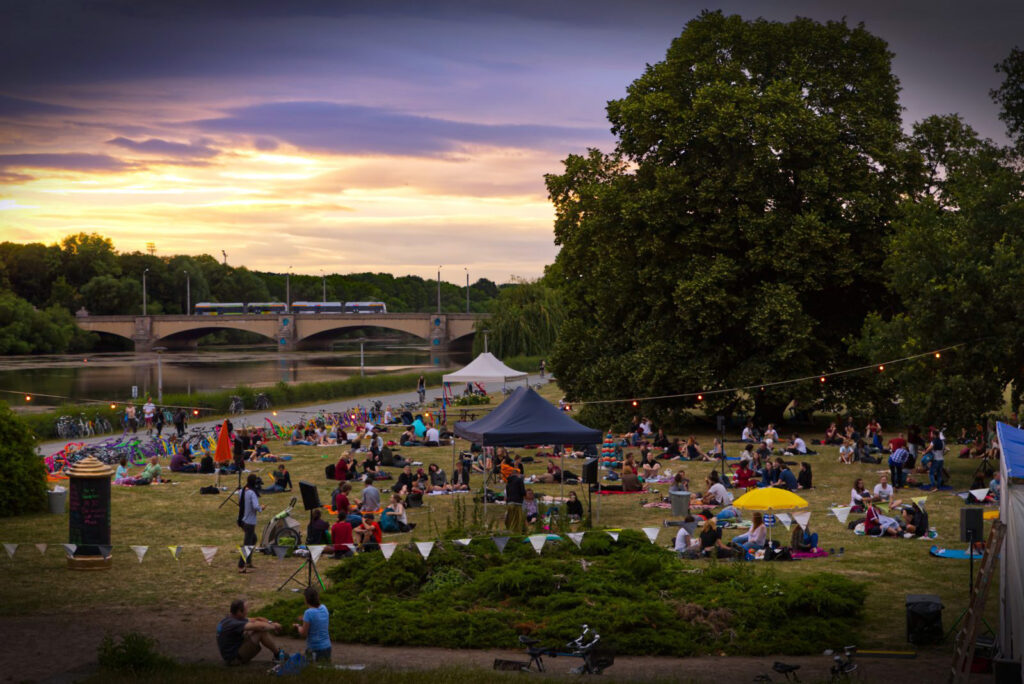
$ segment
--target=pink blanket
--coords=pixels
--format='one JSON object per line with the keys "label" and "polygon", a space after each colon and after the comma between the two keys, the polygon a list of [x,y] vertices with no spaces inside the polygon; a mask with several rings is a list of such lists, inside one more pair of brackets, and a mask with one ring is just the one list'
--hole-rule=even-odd
{"label": "pink blanket", "polygon": [[829,555],[827,551],[819,548],[816,552],[793,552],[792,556],[794,560],[803,559],[808,559],[826,557]]}

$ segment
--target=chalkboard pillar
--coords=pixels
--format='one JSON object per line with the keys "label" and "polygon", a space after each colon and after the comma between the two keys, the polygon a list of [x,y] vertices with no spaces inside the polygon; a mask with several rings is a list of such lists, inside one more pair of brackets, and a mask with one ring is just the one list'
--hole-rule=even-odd
{"label": "chalkboard pillar", "polygon": [[110,476],[113,470],[94,457],[90,456],[75,464],[69,471],[69,542],[77,547],[73,556],[68,558],[68,568],[74,570],[102,570],[111,568],[110,555],[104,557],[100,546],[110,547],[111,527],[111,487]]}

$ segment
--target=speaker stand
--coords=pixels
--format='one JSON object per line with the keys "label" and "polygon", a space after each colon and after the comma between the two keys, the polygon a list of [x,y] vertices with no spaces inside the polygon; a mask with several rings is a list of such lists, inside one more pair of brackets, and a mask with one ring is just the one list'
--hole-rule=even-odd
{"label": "speaker stand", "polygon": [[[237,469],[237,486],[236,490],[229,492],[228,496],[224,499],[218,508],[219,509],[234,498],[236,493],[240,492],[242,489],[241,481],[242,469]],[[240,497],[236,503],[240,508],[242,504]],[[219,480],[219,473],[218,478]]]}
{"label": "speaker stand", "polygon": [[[322,592],[325,588],[317,568],[310,555],[289,577],[276,591],[281,591],[291,582],[295,582],[299,587],[292,590],[295,591],[313,586],[313,577],[315,576]],[[298,577],[304,567],[307,570],[305,583]]]}

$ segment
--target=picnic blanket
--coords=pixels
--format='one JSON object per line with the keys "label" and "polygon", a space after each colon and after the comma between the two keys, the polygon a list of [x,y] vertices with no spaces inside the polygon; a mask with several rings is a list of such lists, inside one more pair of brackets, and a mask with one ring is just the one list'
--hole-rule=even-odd
{"label": "picnic blanket", "polygon": [[[941,558],[960,559],[970,559],[970,555],[968,551],[963,549],[947,549],[936,546],[932,546],[930,549],[930,555]],[[975,551],[974,558],[980,560],[983,556],[983,552]]]}
{"label": "picnic blanket", "polygon": [[599,493],[601,495],[620,495],[625,494],[629,495],[643,493],[650,493],[645,489],[641,489],[630,491],[626,491],[616,490],[610,491],[602,489]]}
{"label": "picnic blanket", "polygon": [[802,552],[796,551],[791,554],[794,560],[810,559],[830,556],[829,553],[823,549],[820,548],[813,552]]}

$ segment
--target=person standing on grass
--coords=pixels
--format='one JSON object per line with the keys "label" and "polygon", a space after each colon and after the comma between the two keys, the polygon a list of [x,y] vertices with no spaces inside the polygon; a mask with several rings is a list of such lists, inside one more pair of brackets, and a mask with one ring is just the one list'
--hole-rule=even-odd
{"label": "person standing on grass", "polygon": [[147,435],[151,434],[154,426],[154,420],[156,409],[151,397],[147,397],[147,400],[143,407],[144,419],[147,432]]}
{"label": "person standing on grass", "polygon": [[186,413],[184,408],[179,408],[173,417],[173,421],[178,437],[184,436],[186,423]]}
{"label": "person standing on grass", "polygon": [[307,607],[301,618],[301,622],[294,625],[301,636],[305,638],[307,643],[306,654],[309,661],[314,662],[330,662],[332,649],[329,633],[329,613],[327,607],[321,604],[318,590],[311,586],[305,589],[304,596]]}
{"label": "person standing on grass", "polygon": [[[257,540],[255,529],[258,522],[258,513],[262,510],[256,490],[258,479],[256,473],[250,473],[240,497],[240,507],[238,523],[244,532],[243,543],[243,552],[245,547],[255,547]],[[247,555],[240,559],[238,563],[239,572],[243,574],[254,569],[252,562],[253,549],[250,549]]]}
{"label": "person standing on grass", "polygon": [[225,663],[230,666],[248,664],[264,647],[274,654],[274,662],[282,662],[286,656],[284,650],[278,647],[269,633],[280,631],[281,625],[261,617],[248,618],[248,603],[240,598],[231,603],[229,614],[218,623],[216,632],[218,649]]}
{"label": "person standing on grass", "polygon": [[931,455],[931,461],[929,467],[929,479],[931,486],[931,491],[937,491],[943,485],[944,453],[945,446],[940,434],[933,429],[930,433],[930,441],[928,447],[922,455],[922,458],[927,455]]}
{"label": "person standing on grass", "polygon": [[417,392],[419,399],[419,403],[422,404],[425,402],[425,394],[426,390],[425,379],[423,375],[418,377],[417,386]]}

